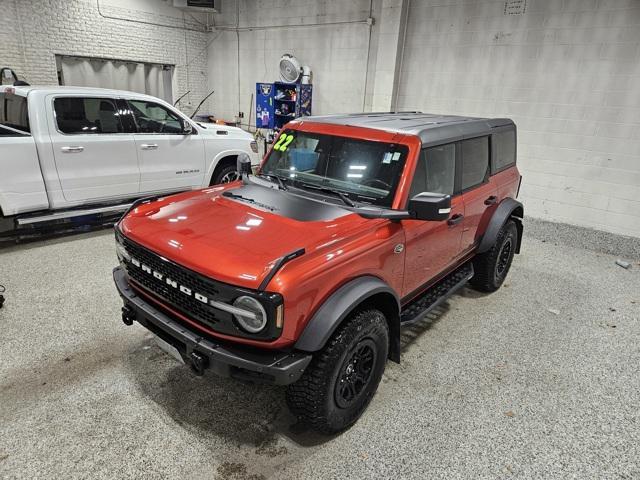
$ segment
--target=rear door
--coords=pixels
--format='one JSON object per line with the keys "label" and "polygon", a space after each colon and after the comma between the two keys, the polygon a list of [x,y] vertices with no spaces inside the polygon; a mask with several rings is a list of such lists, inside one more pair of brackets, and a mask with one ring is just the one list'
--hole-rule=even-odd
{"label": "rear door", "polygon": [[49,204],[44,183],[34,140],[30,132],[27,98],[8,91],[0,92],[0,209],[4,215],[11,215],[23,212],[47,208]]}
{"label": "rear door", "polygon": [[460,253],[460,248],[465,208],[461,195],[456,194],[455,176],[456,172],[456,143],[426,148],[421,152],[412,181],[409,198],[423,192],[448,194],[452,196],[452,207],[449,220],[439,221],[402,220],[405,233],[405,270],[403,290],[403,297],[410,296],[448,267]]}
{"label": "rear door", "polygon": [[498,194],[496,184],[490,174],[489,157],[490,159],[489,136],[477,137],[460,141],[460,155],[458,159],[458,169],[460,173],[460,184],[465,207],[462,237],[462,249],[463,253],[473,248],[486,228],[492,212],[496,208],[498,201]]}
{"label": "rear door", "polygon": [[133,134],[126,131],[115,99],[108,96],[95,96],[71,95],[57,96],[52,95],[47,98],[46,107],[49,125],[49,132],[57,171],[65,199],[71,202],[102,200],[134,196],[138,193],[140,172]]}
{"label": "rear door", "polygon": [[159,192],[183,190],[203,185],[205,170],[205,156],[204,143],[195,128],[191,134],[184,134],[184,125],[186,121],[175,112],[160,103],[146,100],[127,100],[136,124],[135,142],[140,162],[141,179],[140,184],[140,192]]}

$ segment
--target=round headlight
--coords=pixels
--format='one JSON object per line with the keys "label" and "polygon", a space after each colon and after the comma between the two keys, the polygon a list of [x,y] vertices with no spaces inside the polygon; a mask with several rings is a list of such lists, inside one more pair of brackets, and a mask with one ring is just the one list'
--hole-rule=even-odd
{"label": "round headlight", "polygon": [[267,323],[267,316],[263,306],[258,300],[248,296],[240,296],[233,302],[233,306],[238,309],[245,311],[247,313],[234,312],[234,316],[235,318],[243,329],[251,333],[257,333],[264,329]]}

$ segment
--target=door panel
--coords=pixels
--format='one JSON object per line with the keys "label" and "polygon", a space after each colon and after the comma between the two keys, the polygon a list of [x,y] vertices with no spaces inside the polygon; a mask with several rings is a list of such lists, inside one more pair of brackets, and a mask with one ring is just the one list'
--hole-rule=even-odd
{"label": "door panel", "polygon": [[[405,252],[405,273],[402,297],[407,296],[421,287],[451,265],[460,254],[460,249],[465,211],[465,206],[461,195],[452,197],[450,219],[462,217],[461,222],[406,220],[402,221],[406,239]],[[410,198],[422,192],[440,193],[450,195],[454,195],[456,172],[456,145],[452,143],[433,147],[422,150],[416,165],[409,194]]]}
{"label": "door panel", "polygon": [[140,187],[140,192],[158,192],[180,190],[202,186],[205,172],[205,159],[204,142],[199,134],[183,134],[183,119],[174,112],[163,105],[148,101],[128,100],[138,131],[134,134],[137,151],[140,161],[141,178]]}
{"label": "door panel", "polygon": [[467,251],[473,248],[486,228],[491,214],[498,204],[498,193],[494,179],[490,176],[489,153],[489,137],[484,136],[461,141],[459,150],[460,154],[458,161],[458,166],[461,170],[461,187],[465,210],[465,216],[463,224],[462,250]]}
{"label": "door panel", "polygon": [[[405,231],[406,242],[405,247],[405,271],[402,295],[404,297],[414,292],[449,266],[459,255],[464,221],[450,226],[447,221],[436,221],[402,220],[402,225]],[[465,214],[465,207],[461,195],[452,199],[451,217]]]}
{"label": "door panel", "polygon": [[487,183],[463,193],[463,198],[465,206],[465,217],[463,223],[462,250],[465,251],[471,249],[479,240],[486,228],[493,212],[497,206],[497,198],[498,192],[494,181],[491,178]]}
{"label": "door panel", "polygon": [[140,172],[133,134],[124,132],[114,100],[106,97],[65,96],[52,98],[47,104],[50,137],[57,171],[65,199],[71,201],[96,200],[132,196],[138,193]]}

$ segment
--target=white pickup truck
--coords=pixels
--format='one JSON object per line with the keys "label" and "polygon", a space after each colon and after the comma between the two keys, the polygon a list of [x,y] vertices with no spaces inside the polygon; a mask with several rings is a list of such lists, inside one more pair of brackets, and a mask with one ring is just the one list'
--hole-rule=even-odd
{"label": "white pickup truck", "polygon": [[220,125],[196,123],[169,104],[154,97],[130,92],[93,88],[66,87],[0,86],[0,232],[78,216],[124,211],[136,198],[205,187],[237,179],[236,164],[238,154],[247,153],[255,166],[260,162],[257,145],[250,134],[238,128]]}

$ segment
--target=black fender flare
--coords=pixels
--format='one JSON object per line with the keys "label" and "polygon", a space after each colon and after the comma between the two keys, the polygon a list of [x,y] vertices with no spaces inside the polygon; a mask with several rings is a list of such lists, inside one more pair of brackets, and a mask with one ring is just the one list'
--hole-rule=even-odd
{"label": "black fender flare", "polygon": [[331,336],[343,321],[360,305],[368,300],[374,301],[373,305],[382,310],[386,317],[389,327],[390,344],[389,349],[389,358],[394,361],[399,362],[400,352],[400,301],[396,293],[387,283],[376,277],[368,275],[355,278],[335,290],[324,302],[309,321],[295,345],[295,349],[307,352],[315,352],[322,349]]}
{"label": "black fender flare", "polygon": [[495,243],[499,232],[503,225],[511,218],[515,221],[518,232],[518,240],[515,253],[520,253],[520,247],[522,238],[523,230],[522,218],[524,213],[524,207],[521,203],[511,198],[505,198],[498,206],[492,216],[477,249],[477,253],[483,253],[489,250]]}

